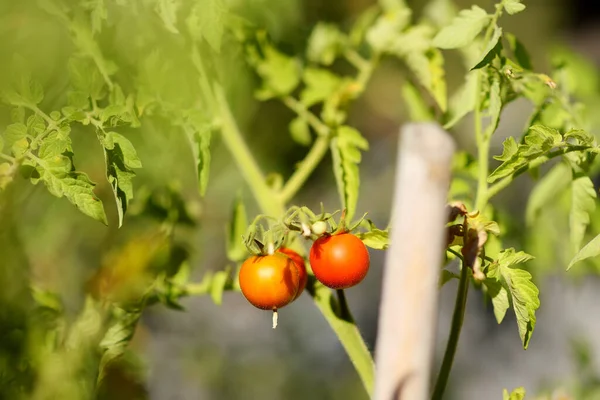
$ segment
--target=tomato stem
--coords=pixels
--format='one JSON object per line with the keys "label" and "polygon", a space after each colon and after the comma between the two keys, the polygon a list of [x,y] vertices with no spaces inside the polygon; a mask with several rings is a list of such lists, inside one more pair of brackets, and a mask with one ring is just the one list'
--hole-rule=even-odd
{"label": "tomato stem", "polygon": [[446,387],[456,351],[464,319],[469,283],[469,272],[470,268],[466,266],[463,257],[457,253],[452,251],[456,255],[461,259],[461,272],[458,290],[452,320],[450,334],[442,363],[433,392],[432,400],[441,400],[443,396]]}
{"label": "tomato stem", "polygon": [[338,299],[340,316],[343,319],[349,322],[354,322],[353,318],[350,311],[346,298],[345,293],[343,289],[337,289],[336,291]]}

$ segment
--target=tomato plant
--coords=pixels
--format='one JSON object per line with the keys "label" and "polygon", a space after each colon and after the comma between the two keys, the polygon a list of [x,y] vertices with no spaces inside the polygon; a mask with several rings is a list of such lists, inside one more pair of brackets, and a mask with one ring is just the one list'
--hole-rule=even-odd
{"label": "tomato plant", "polygon": [[[404,0],[384,0],[360,10],[364,2],[350,2],[340,19],[304,11],[304,2],[203,0],[44,0],[1,4],[3,26],[0,35],[0,97],[0,398],[27,399],[116,397],[121,380],[131,379],[140,394],[159,379],[142,377],[144,315],[156,313],[158,305],[185,312],[191,297],[205,297],[229,307],[243,297],[260,309],[288,308],[300,326],[313,319],[297,298],[306,292],[339,341],[356,373],[346,380],[327,379],[303,368],[309,340],[325,333],[287,329],[272,334],[292,337],[294,367],[253,362],[244,384],[263,385],[257,374],[269,370],[267,389],[292,387],[293,396],[276,392],[275,398],[372,395],[376,373],[371,350],[352,315],[344,290],[364,282],[352,291],[373,316],[378,299],[368,297],[365,276],[381,269],[378,253],[391,245],[389,222],[392,212],[384,201],[392,186],[387,128],[410,121],[435,123],[462,144],[454,159],[448,199],[447,247],[438,250],[445,263],[439,283],[459,282],[448,337],[432,399],[443,398],[461,334],[468,296],[480,296],[498,324],[511,318],[514,345],[528,349],[536,329],[543,275],[565,266],[577,275],[600,271],[600,210],[597,199],[600,81],[597,67],[583,56],[555,43],[535,56],[546,60],[537,67],[525,48],[538,48],[510,32],[523,21],[540,19],[520,0],[502,0],[461,9],[451,0],[433,0],[414,10]],[[212,343],[206,353],[213,364],[204,383],[230,399],[235,386],[215,381],[216,371],[245,367],[227,364],[230,358]],[[590,377],[573,392],[591,398],[597,380]],[[205,331],[231,321],[213,314]],[[233,310],[244,316],[255,311],[244,302]],[[231,199],[223,252],[220,234]],[[525,390],[516,388],[506,399],[521,399]],[[231,325],[227,330],[250,334],[250,328]],[[323,7],[336,12],[346,8],[323,3]],[[417,227],[424,215],[415,215],[410,227]],[[252,341],[253,350],[261,352],[261,341]],[[354,390],[359,379],[366,393]],[[324,381],[345,387],[325,388]],[[376,153],[363,163],[365,152]],[[467,348],[474,360],[480,354]]]}
{"label": "tomato plant", "polygon": [[316,240],[311,247],[310,252],[310,261],[312,269],[317,279],[326,286],[335,289],[346,289],[356,285],[364,279],[369,269],[370,261],[368,250],[362,241],[357,237],[349,233],[342,233],[331,235],[323,236]]}

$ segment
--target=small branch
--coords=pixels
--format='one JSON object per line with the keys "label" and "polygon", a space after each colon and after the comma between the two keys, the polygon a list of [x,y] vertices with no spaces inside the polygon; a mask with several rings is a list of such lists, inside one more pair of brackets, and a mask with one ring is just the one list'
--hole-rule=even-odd
{"label": "small branch", "polygon": [[517,170],[513,174],[502,179],[491,186],[487,192],[487,202],[505,188],[519,176],[531,169],[539,167],[551,159],[575,151],[583,151],[588,149],[590,147],[584,146],[571,146],[552,151],[545,155],[537,158],[532,161],[525,166]]}
{"label": "small branch", "polygon": [[344,52],[344,56],[357,70],[361,71],[370,68],[371,66],[370,62],[363,57],[356,51],[353,49],[349,49]]}
{"label": "small branch", "polygon": [[[311,293],[317,306],[335,333],[344,348],[356,370],[369,396],[373,396],[374,382],[374,375],[375,369],[372,357],[357,327],[354,323],[339,317],[332,305],[335,300],[332,293],[329,289],[316,281],[313,291]],[[342,307],[340,303],[338,306],[341,311]],[[347,303],[345,308],[347,309]]]}
{"label": "small branch", "polygon": [[44,119],[50,126],[56,128],[56,121],[53,120],[50,116],[40,109],[35,105],[26,105],[25,107],[30,109],[30,110],[34,112]]}
{"label": "small branch", "polygon": [[13,157],[2,153],[0,153],[0,158],[2,158],[6,160],[12,162],[10,163],[14,163],[17,160]]}
{"label": "small branch", "polygon": [[222,88],[218,84],[214,84],[214,90],[216,103],[221,120],[221,131],[223,140],[226,145],[233,156],[234,160],[237,164],[242,175],[248,184],[256,200],[264,213],[271,215],[279,215],[283,214],[283,205],[278,202],[276,197],[266,183],[265,179],[252,154],[244,141],[241,133],[232,114]]}
{"label": "small branch", "polygon": [[293,97],[289,96],[285,96],[282,100],[285,105],[292,110],[299,116],[305,119],[308,123],[315,131],[319,136],[328,136],[330,133],[330,128],[325,124],[299,101]]}
{"label": "small branch", "polygon": [[280,193],[281,202],[285,204],[290,201],[298,191],[304,184],[310,175],[328,152],[330,140],[329,137],[318,137],[304,160],[301,162],[299,167],[285,184]]}
{"label": "small branch", "polygon": [[464,319],[469,285],[469,268],[463,263],[461,268],[461,272],[459,284],[448,342],[438,377],[433,391],[432,400],[441,400],[443,396],[452,366],[458,343]]}

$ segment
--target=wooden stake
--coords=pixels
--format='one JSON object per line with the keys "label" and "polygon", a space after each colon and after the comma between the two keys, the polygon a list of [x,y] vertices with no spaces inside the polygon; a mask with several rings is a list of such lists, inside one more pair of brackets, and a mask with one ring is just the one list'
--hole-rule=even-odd
{"label": "wooden stake", "polygon": [[402,127],[399,147],[391,229],[391,243],[387,255],[384,271],[376,354],[375,400],[426,400],[429,396],[429,386],[437,317],[438,284],[445,241],[446,206],[450,177],[451,162],[455,147],[452,138],[435,123],[413,123]]}

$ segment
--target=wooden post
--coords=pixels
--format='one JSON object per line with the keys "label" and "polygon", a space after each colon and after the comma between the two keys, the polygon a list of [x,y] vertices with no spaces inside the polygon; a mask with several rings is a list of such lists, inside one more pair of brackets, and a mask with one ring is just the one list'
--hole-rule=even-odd
{"label": "wooden post", "polygon": [[402,127],[399,146],[391,229],[391,243],[388,251],[384,270],[376,352],[375,400],[424,400],[429,397],[430,376],[436,327],[439,276],[446,236],[444,227],[447,221],[446,208],[452,161],[455,145],[449,134],[433,123],[412,123]]}

